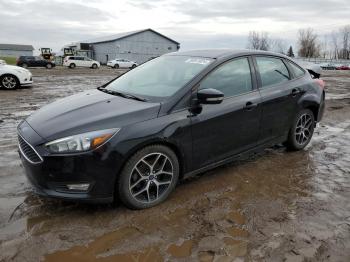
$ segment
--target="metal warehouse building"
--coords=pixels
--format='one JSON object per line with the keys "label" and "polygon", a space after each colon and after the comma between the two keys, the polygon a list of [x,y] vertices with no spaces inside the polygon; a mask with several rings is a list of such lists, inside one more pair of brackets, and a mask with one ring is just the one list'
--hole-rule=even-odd
{"label": "metal warehouse building", "polygon": [[146,29],[135,31],[122,33],[88,40],[82,41],[71,45],[67,45],[64,47],[70,47],[78,54],[88,56],[104,64],[109,60],[117,58],[132,60],[138,63],[142,63],[151,59],[167,53],[177,51],[180,47],[179,43],[151,29]]}
{"label": "metal warehouse building", "polygon": [[8,44],[0,44],[0,56],[5,57],[18,57],[23,55],[24,56],[31,56],[33,55],[33,51],[34,49],[32,45],[26,45]]}

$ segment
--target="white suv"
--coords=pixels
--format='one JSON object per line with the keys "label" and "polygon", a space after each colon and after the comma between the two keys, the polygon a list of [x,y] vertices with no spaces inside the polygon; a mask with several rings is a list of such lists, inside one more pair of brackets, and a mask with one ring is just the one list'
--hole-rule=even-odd
{"label": "white suv", "polygon": [[107,66],[109,66],[117,69],[118,68],[134,68],[139,65],[136,62],[125,59],[115,59],[107,62]]}
{"label": "white suv", "polygon": [[100,67],[100,63],[87,57],[81,56],[68,56],[64,58],[63,65],[69,67],[69,68],[82,67],[87,67],[91,68],[96,69]]}
{"label": "white suv", "polygon": [[0,62],[0,88],[9,89],[13,89],[17,88],[21,86],[30,85],[33,83],[32,76],[31,72],[29,70],[16,66],[8,65],[4,62]]}

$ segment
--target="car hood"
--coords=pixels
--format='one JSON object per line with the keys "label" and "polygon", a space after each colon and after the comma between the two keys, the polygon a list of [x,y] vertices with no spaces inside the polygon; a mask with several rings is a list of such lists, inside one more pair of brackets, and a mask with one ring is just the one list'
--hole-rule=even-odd
{"label": "car hood", "polygon": [[28,72],[30,71],[26,69],[18,66],[4,64],[0,64],[0,69],[5,70],[12,71],[14,70],[22,72]]}
{"label": "car hood", "polygon": [[26,119],[27,123],[43,138],[47,141],[72,135],[92,131],[113,128],[121,128],[127,125],[151,119],[157,117],[160,107],[160,103],[149,103],[125,98],[104,93],[98,90],[90,90],[59,100],[41,108]]}

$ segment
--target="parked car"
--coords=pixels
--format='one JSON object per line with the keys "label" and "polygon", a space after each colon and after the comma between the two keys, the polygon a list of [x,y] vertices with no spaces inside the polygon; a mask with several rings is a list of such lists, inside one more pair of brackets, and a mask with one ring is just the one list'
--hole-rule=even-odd
{"label": "parked car", "polygon": [[64,199],[97,202],[111,202],[118,198],[127,206],[134,209],[148,208],[165,200],[174,189],[179,179],[194,175],[273,145],[283,143],[291,150],[302,150],[310,141],[317,123],[322,119],[324,109],[325,93],[320,79],[314,80],[306,70],[286,56],[270,52],[224,50],[220,49],[169,53],[145,63],[96,89],[83,92],[45,106],[20,123],[18,127],[19,150],[27,176],[39,194]]}
{"label": "parked car", "polygon": [[139,65],[136,62],[125,59],[115,59],[107,62],[107,66],[112,67],[117,69],[120,68],[134,68]]}
{"label": "parked car", "polygon": [[20,87],[21,86],[31,85],[33,83],[32,76],[31,72],[29,70],[16,66],[4,64],[0,62],[0,87],[3,89],[15,89]]}
{"label": "parked car", "polygon": [[335,68],[338,70],[350,70],[350,66],[348,65],[342,65]]}
{"label": "parked car", "polygon": [[91,68],[96,69],[100,67],[100,63],[87,57],[81,56],[66,56],[63,61],[63,65],[73,69],[73,68],[78,67],[87,67]]}
{"label": "parked car", "polygon": [[24,67],[22,68],[33,67],[45,67],[49,69],[50,69],[56,66],[55,65],[54,61],[52,61],[46,60],[39,56],[20,56],[17,60],[16,62],[17,66]]}
{"label": "parked car", "polygon": [[321,64],[321,68],[324,70],[336,70],[336,66],[333,64],[329,64],[331,63],[327,64]]}

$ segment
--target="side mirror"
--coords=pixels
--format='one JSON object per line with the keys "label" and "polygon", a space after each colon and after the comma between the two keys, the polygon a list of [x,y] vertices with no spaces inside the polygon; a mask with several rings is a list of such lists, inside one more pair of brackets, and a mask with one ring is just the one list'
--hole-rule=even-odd
{"label": "side mirror", "polygon": [[220,91],[215,89],[209,88],[207,89],[203,89],[198,91],[197,94],[198,102],[201,104],[219,104],[223,101],[224,97],[224,94]]}

